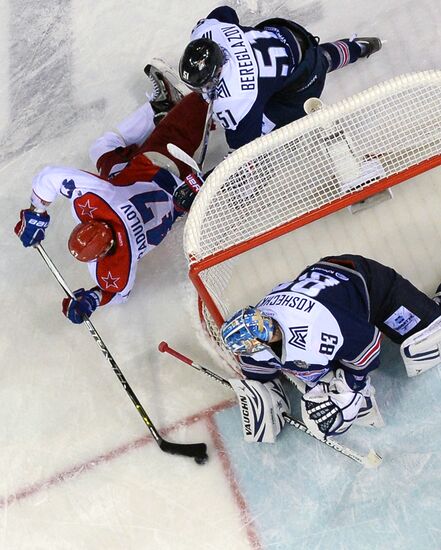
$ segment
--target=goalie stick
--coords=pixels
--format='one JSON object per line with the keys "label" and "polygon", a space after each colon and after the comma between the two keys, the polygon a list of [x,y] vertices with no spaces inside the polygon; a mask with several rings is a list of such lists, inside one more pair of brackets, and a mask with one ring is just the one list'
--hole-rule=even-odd
{"label": "goalie stick", "polygon": [[[89,331],[103,354],[109,363],[144,422],[161,450],[167,453],[178,455],[192,457],[198,464],[202,464],[208,459],[206,443],[188,444],[180,444],[170,442],[162,438],[132,389],[128,383],[113,357],[88,317],[84,314],[84,321]],[[58,270],[40,243],[35,247],[58,282],[68,296],[75,299],[75,297],[69,288]]]}
{"label": "goalie stick", "polygon": [[[283,415],[287,423],[297,429],[332,448],[345,456],[369,469],[377,468],[382,463],[382,457],[372,449],[371,449],[367,455],[363,455],[343,445],[332,439],[325,439],[319,437],[309,430],[305,424],[289,415],[285,413]],[[171,347],[164,341],[159,344],[158,349],[160,352],[169,354],[219,382],[226,386],[231,387],[229,381],[206,367],[196,363],[181,353]]]}

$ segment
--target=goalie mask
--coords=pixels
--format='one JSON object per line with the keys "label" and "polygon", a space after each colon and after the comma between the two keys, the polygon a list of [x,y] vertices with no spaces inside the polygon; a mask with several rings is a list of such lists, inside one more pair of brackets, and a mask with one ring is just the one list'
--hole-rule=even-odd
{"label": "goalie mask", "polygon": [[103,221],[92,220],[85,223],[81,223],[76,226],[69,237],[68,246],[70,253],[78,260],[84,262],[94,261],[103,257],[108,253],[114,244],[115,240],[112,230],[108,224]]}
{"label": "goalie mask", "polygon": [[184,51],[179,64],[179,73],[180,77],[187,86],[193,90],[200,92],[208,92],[217,86],[224,61],[224,55],[219,45],[215,42],[207,38],[200,38],[189,43]]}
{"label": "goalie mask", "polygon": [[250,355],[268,348],[268,343],[274,335],[276,327],[273,319],[264,315],[255,307],[250,306],[237,312],[221,326],[221,337],[226,347],[235,354]]}

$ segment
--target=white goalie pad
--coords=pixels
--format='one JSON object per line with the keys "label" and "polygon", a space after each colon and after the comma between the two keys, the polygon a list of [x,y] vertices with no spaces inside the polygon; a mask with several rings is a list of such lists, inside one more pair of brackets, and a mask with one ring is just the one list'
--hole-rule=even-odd
{"label": "white goalie pad", "polygon": [[408,376],[413,377],[421,374],[434,367],[441,365],[441,317],[439,317],[427,327],[407,339],[401,344],[400,351]]}
{"label": "white goalie pad", "polygon": [[289,413],[290,407],[288,399],[279,380],[275,380],[263,383],[253,380],[243,380],[235,378],[228,381],[238,397],[242,421],[244,440],[248,442],[259,442],[274,443],[277,436],[285,424],[283,413]]}

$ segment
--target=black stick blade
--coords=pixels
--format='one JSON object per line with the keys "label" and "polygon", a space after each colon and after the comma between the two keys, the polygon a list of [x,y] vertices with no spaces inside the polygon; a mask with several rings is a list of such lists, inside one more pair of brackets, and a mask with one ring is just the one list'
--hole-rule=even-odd
{"label": "black stick blade", "polygon": [[173,443],[162,439],[159,443],[161,450],[170,454],[192,457],[199,464],[204,464],[208,458],[207,447],[205,443],[190,444],[183,444]]}

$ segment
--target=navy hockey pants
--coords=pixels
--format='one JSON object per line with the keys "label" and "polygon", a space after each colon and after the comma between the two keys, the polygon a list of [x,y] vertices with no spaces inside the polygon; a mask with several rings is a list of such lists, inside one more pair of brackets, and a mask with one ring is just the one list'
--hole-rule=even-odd
{"label": "navy hockey pants", "polygon": [[[314,97],[319,98],[323,90],[327,74],[348,64],[353,63],[360,57],[361,50],[356,44],[345,38],[336,42],[322,44],[308,47],[304,53],[304,57],[298,69],[293,75],[293,80],[288,83],[285,88],[272,96],[265,106],[264,113],[272,122],[276,124],[276,129],[301,118],[305,116],[304,105],[305,101]],[[297,89],[296,88],[296,75],[298,71],[303,74],[307,72],[308,76]],[[294,83],[294,90],[290,90]]]}
{"label": "navy hockey pants", "polygon": [[[393,269],[378,262],[358,255],[346,254],[338,256],[329,256],[321,260],[343,266],[354,270],[362,276],[366,284],[369,294],[371,310],[370,321],[374,325],[394,342],[400,344],[407,338],[425,328],[437,318],[441,316],[441,308],[431,299]],[[393,316],[398,317],[402,308],[404,308],[420,319],[420,322],[405,334],[401,334],[388,325],[384,322]]]}

